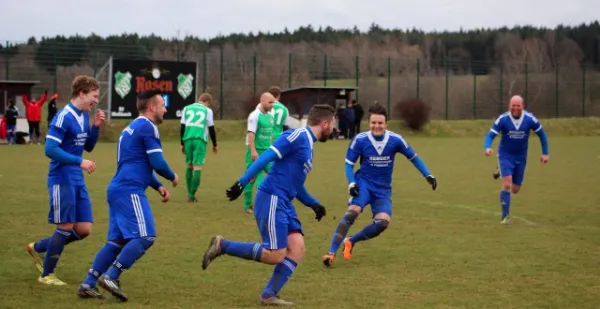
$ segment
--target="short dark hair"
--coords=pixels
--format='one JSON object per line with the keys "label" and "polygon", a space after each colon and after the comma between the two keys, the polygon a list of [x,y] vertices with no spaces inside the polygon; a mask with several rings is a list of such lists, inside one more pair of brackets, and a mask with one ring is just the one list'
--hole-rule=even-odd
{"label": "short dark hair", "polygon": [[280,95],[281,95],[281,89],[278,87],[276,86],[272,86],[268,89],[267,93],[268,92],[276,98],[277,97]]}
{"label": "short dark hair", "polygon": [[388,117],[386,108],[382,105],[377,103],[370,107],[368,111],[369,115],[369,120],[371,115],[382,115],[386,118],[386,122]]}
{"label": "short dark hair", "polygon": [[334,107],[328,104],[318,104],[313,106],[309,112],[307,119],[307,125],[312,126],[319,125],[322,121],[332,119],[335,115],[336,111]]}
{"label": "short dark hair", "polygon": [[163,93],[159,90],[148,90],[150,91],[145,91],[138,93],[136,106],[139,112],[144,112],[148,109],[148,104],[155,96],[160,95]]}

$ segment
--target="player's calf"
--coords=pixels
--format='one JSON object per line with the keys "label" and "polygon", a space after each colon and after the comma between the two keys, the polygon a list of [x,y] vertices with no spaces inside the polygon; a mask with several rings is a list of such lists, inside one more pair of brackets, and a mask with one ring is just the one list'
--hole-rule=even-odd
{"label": "player's calf", "polygon": [[323,264],[329,268],[332,264],[335,256],[338,249],[346,237],[350,228],[358,217],[360,211],[360,207],[356,206],[350,206],[347,211],[339,222],[334,232],[328,254],[323,256]]}

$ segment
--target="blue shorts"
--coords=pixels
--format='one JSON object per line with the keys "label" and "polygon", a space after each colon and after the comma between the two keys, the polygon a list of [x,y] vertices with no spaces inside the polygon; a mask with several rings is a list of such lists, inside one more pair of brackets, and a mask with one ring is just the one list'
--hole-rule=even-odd
{"label": "blue shorts", "polygon": [[117,198],[108,200],[109,208],[109,220],[107,240],[111,241],[133,239],[143,237],[156,237],[156,232],[154,220],[150,206],[146,196],[138,194],[130,194]]}
{"label": "blue shorts", "polygon": [[50,197],[49,202],[50,209],[48,217],[48,222],[53,224],[66,223],[89,222],[93,222],[93,216],[91,202],[87,189],[85,185],[67,185],[56,184],[48,186],[48,189]]}
{"label": "blue shorts", "polygon": [[291,202],[270,194],[258,189],[255,198],[255,217],[262,240],[262,244],[265,249],[274,250],[287,248],[288,243],[287,239],[289,235],[297,232],[303,235],[302,227],[294,206]]}
{"label": "blue shorts", "polygon": [[362,212],[366,206],[370,204],[373,217],[380,213],[385,213],[391,216],[392,214],[392,210],[391,189],[378,189],[374,187],[365,181],[357,180],[357,184],[359,187],[359,195],[356,197],[350,197],[348,204],[349,206],[354,205],[359,206]]}
{"label": "blue shorts", "polygon": [[16,125],[7,125],[6,128],[7,132],[15,132],[16,130]]}
{"label": "blue shorts", "polygon": [[498,157],[499,170],[501,177],[508,176],[512,176],[512,183],[519,186],[522,185],[524,179],[526,164],[526,158],[511,157],[507,156]]}

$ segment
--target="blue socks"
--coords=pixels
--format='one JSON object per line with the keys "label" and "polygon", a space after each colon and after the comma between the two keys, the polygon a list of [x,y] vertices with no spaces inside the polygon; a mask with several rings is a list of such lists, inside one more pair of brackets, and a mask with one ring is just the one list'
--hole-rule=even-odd
{"label": "blue socks", "polygon": [[88,273],[88,274],[83,283],[89,285],[90,288],[94,288],[96,285],[98,277],[106,272],[116,259],[119,254],[122,250],[123,246],[114,242],[108,241],[104,246],[97,254],[94,260],[91,268]]}
{"label": "blue socks", "polygon": [[259,261],[262,254],[263,246],[258,243],[250,243],[236,242],[224,239],[221,243],[221,251],[225,254],[249,260]]}
{"label": "blue socks", "polygon": [[49,275],[53,273],[55,269],[59,259],[63,251],[68,239],[71,235],[71,231],[68,231],[57,228],[51,237],[48,238],[47,245],[47,250],[44,261],[43,266],[44,270],[41,276],[44,277]]}
{"label": "blue socks", "polygon": [[143,237],[141,238],[136,238],[129,241],[124,247],[119,255],[110,268],[106,273],[107,276],[114,280],[118,280],[122,272],[132,267],[135,262],[145,254],[146,250],[150,248],[154,244],[155,238],[153,237]]}
{"label": "blue socks", "polygon": [[503,189],[500,193],[500,198],[502,213],[502,219],[506,218],[509,214],[510,213],[511,193],[510,191],[505,191]]}
{"label": "blue socks", "polygon": [[350,241],[354,244],[358,242],[374,238],[378,236],[388,227],[389,223],[388,221],[379,219],[375,219],[372,224],[368,225],[356,234],[351,237]]}
{"label": "blue socks", "polygon": [[270,280],[261,294],[261,298],[264,299],[270,298],[276,296],[294,272],[297,266],[296,262],[287,257],[280,263],[275,266],[274,272]]}
{"label": "blue socks", "polygon": [[[38,253],[43,253],[47,251],[48,245],[52,236],[49,237],[39,241],[34,244],[34,250]],[[67,240],[65,244],[66,245],[70,244],[69,243],[83,239],[74,229],[71,232],[71,234]]]}

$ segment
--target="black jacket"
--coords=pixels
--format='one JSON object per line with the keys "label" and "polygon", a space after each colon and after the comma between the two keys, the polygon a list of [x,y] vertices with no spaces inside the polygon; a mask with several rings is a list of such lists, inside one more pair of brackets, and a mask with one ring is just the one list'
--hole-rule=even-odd
{"label": "black jacket", "polygon": [[48,113],[47,117],[48,122],[52,121],[57,112],[57,108],[56,99],[54,99],[50,101],[48,105]]}
{"label": "black jacket", "polygon": [[16,125],[18,116],[19,115],[18,110],[16,107],[11,108],[9,107],[6,111],[6,124],[9,125]]}

